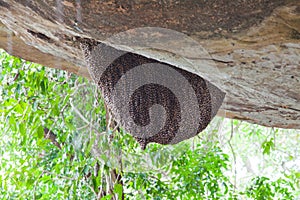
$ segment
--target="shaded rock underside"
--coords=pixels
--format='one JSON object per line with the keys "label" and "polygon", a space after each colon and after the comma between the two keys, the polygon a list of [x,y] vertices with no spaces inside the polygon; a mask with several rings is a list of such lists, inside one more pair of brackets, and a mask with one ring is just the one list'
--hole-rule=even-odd
{"label": "shaded rock underside", "polygon": [[[102,42],[107,38],[122,31],[142,27],[159,27],[166,28],[183,33],[192,38],[207,50],[219,70],[215,71],[208,69],[204,70],[199,67],[200,59],[192,56],[182,57],[175,56],[170,52],[155,50],[148,50],[130,47],[130,51],[159,60],[200,75],[214,84],[227,93],[225,101],[222,106],[219,115],[242,120],[267,126],[300,129],[300,2],[296,0],[265,0],[231,1],[227,0],[207,1],[203,0],[195,1],[189,0],[185,1],[171,0],[160,1],[156,0],[112,0],[100,1],[92,0],[87,3],[82,1],[54,1],[0,0],[0,47],[12,54],[50,67],[58,68],[89,77],[85,64],[83,54],[79,47],[79,41],[83,38],[88,38],[95,41]],[[173,40],[173,47],[181,48],[182,43]],[[192,47],[185,49],[188,55],[193,53]],[[114,47],[121,49],[126,47],[114,44]],[[186,60],[193,65],[186,65]]]}

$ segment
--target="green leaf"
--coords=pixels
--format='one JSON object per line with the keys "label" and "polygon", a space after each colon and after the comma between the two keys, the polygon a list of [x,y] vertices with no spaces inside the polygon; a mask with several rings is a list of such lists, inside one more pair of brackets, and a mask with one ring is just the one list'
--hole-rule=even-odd
{"label": "green leaf", "polygon": [[118,199],[121,200],[122,198],[123,188],[121,184],[115,184],[114,187],[114,191],[113,189],[114,193],[116,193],[118,195]]}
{"label": "green leaf", "polygon": [[272,137],[269,141],[266,141],[262,143],[263,154],[265,154],[269,155],[272,148],[273,150],[275,146],[273,140],[273,139]]}
{"label": "green leaf", "polygon": [[16,131],[16,120],[14,115],[10,115],[12,116],[9,116],[9,124],[12,130],[15,131]]}
{"label": "green leaf", "polygon": [[45,94],[46,92],[46,88],[44,80],[40,82],[40,85],[42,94]]}
{"label": "green leaf", "polygon": [[39,139],[43,138],[44,136],[44,128],[42,126],[38,126],[37,131],[37,135]]}
{"label": "green leaf", "polygon": [[53,104],[55,105],[52,105],[52,112],[53,116],[59,116],[60,112],[60,111],[57,104]]}
{"label": "green leaf", "polygon": [[108,195],[107,195],[101,198],[101,200],[111,200],[112,197],[114,197],[110,194]]}
{"label": "green leaf", "polygon": [[21,135],[25,135],[26,133],[26,124],[24,123],[20,123],[19,126],[19,131]]}

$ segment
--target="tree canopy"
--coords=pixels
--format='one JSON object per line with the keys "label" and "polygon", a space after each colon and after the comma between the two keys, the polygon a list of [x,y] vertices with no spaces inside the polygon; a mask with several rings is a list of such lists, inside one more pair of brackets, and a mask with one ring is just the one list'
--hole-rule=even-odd
{"label": "tree canopy", "polygon": [[62,70],[52,69],[11,56],[1,50],[0,61],[0,182],[0,199],[144,199],[296,199],[300,194],[299,147],[300,136],[298,131],[263,127],[236,120],[226,120],[222,118],[216,118],[205,131],[196,137],[172,146],[155,144],[151,144],[143,152],[134,139],[120,128],[113,125],[113,121],[109,116],[97,87],[87,79]]}

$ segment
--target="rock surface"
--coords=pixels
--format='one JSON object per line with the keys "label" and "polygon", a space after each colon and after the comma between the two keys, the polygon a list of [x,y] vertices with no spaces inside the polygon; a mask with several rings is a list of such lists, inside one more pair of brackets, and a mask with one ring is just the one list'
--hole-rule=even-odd
{"label": "rock surface", "polygon": [[[195,1],[189,0],[185,1],[169,0],[163,1],[153,0],[149,1],[143,0],[107,0],[99,2],[95,0],[85,3],[78,1],[48,1],[0,0],[0,47],[12,54],[50,67],[58,68],[89,77],[82,52],[79,45],[82,38],[108,43],[107,38],[126,30],[142,27],[157,27],[166,28],[183,33],[193,39],[209,53],[209,59],[218,68],[204,68],[200,66],[204,59],[193,55],[195,49],[187,44],[181,56],[175,55],[171,52],[131,45],[121,45],[112,42],[111,45],[119,49],[129,51],[162,61],[200,75],[214,84],[227,93],[225,101],[222,106],[219,115],[242,120],[267,126],[300,129],[300,2],[296,0],[283,1],[279,0],[263,0],[233,1],[226,0],[208,1],[203,0]],[[168,38],[164,42],[172,42],[172,48],[182,49],[182,42]],[[132,40],[136,37],[144,37],[149,40],[153,35],[146,35],[142,36],[131,32]],[[167,45],[160,39],[161,46]],[[160,36],[153,33],[155,38]]]}

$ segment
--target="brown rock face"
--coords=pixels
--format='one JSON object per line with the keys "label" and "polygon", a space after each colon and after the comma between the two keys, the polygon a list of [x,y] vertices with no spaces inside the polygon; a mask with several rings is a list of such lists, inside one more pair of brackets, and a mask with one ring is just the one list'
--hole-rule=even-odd
{"label": "brown rock face", "polygon": [[[156,48],[144,49],[134,45],[110,43],[115,48],[144,56],[198,75],[227,93],[218,115],[242,120],[267,126],[300,129],[300,0],[256,0],[240,1],[218,0],[214,1],[196,0],[179,1],[175,0],[160,1],[156,0],[137,0],[71,1],[67,0],[59,1],[0,0],[0,46],[13,55],[48,66],[70,71],[90,78],[82,51],[79,46],[82,40],[92,40],[98,43],[107,43],[107,38],[123,31],[131,31],[131,36],[128,40],[133,41],[138,37],[140,42],[143,38],[154,43],[159,38],[159,45],[163,47],[172,43],[172,49],[182,49],[183,43],[178,40],[166,37],[163,41],[159,32],[148,35],[134,34],[133,29],[144,27],[159,27],[183,33],[197,42],[210,54],[210,58],[202,58],[194,54],[195,48],[191,45],[186,45],[183,55],[176,55],[172,52],[160,50]],[[201,64],[206,59],[215,63],[217,70],[209,68],[202,68]]]}

